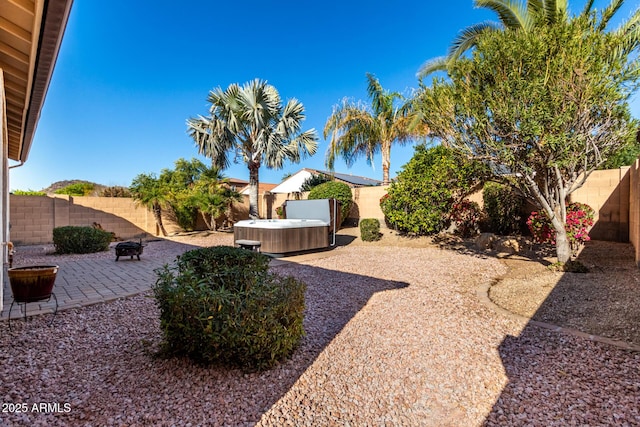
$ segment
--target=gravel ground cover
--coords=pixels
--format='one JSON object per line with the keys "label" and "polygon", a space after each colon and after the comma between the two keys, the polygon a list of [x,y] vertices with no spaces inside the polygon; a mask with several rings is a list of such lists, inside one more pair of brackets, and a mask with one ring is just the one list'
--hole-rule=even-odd
{"label": "gravel ground cover", "polygon": [[[496,259],[431,248],[356,245],[334,249],[326,257],[274,267],[281,274],[294,275],[307,283],[306,336],[294,356],[267,372],[245,372],[218,367],[202,367],[180,357],[166,360],[153,356],[161,343],[157,307],[149,294],[59,313],[53,328],[46,326],[48,319],[36,318],[26,324],[19,322],[12,336],[4,328],[0,338],[0,402],[0,425],[69,425],[92,426],[115,425],[209,425],[213,426],[354,425],[461,426],[490,425],[640,425],[640,357],[638,353],[533,326],[518,318],[501,315],[478,299],[476,290],[506,273],[505,265]],[[204,243],[193,239],[175,239],[182,242],[150,242],[144,254],[171,257],[187,248]],[[207,238],[203,241],[230,244],[231,237],[224,235]]]}

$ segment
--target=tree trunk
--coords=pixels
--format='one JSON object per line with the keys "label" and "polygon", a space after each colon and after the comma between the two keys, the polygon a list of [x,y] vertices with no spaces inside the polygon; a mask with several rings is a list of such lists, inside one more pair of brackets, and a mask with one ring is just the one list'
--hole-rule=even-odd
{"label": "tree trunk", "polygon": [[155,203],[157,204],[154,204],[152,209],[156,223],[161,232],[163,236],[167,236],[167,233],[163,225],[161,214],[162,210],[159,204]]}
{"label": "tree trunk", "polygon": [[568,239],[566,231],[563,226],[562,231],[556,230],[556,250],[558,262],[563,264],[570,260],[572,255],[572,251],[570,243]]}
{"label": "tree trunk", "polygon": [[259,219],[258,210],[258,203],[259,169],[259,163],[251,161],[249,163],[250,180],[249,181],[249,215],[250,219]]}
{"label": "tree trunk", "polygon": [[383,184],[381,185],[388,185],[390,181],[389,173],[390,165],[390,147],[386,150],[385,150],[383,146],[382,155],[382,160],[383,180]]}

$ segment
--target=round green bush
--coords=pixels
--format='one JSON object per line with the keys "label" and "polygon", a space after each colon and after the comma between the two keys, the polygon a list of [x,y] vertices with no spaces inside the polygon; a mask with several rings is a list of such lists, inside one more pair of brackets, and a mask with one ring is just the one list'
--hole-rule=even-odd
{"label": "round green bush", "polygon": [[200,363],[230,365],[253,369],[263,369],[271,367],[294,351],[304,334],[303,324],[305,284],[291,277],[284,277],[268,272],[269,258],[264,255],[244,249],[220,246],[189,251],[179,257],[173,267],[166,266],[155,271],[158,277],[153,289],[160,312],[160,324],[165,337],[164,350],[169,355],[186,355]]}
{"label": "round green bush", "polygon": [[65,226],[61,227],[57,227],[53,229],[53,240],[56,253],[61,254],[81,254],[105,251],[109,249],[109,244],[113,238],[112,233],[99,229],[87,226]]}
{"label": "round green bush", "polygon": [[425,235],[434,234],[446,229],[450,221],[450,214],[454,204],[472,192],[483,180],[487,174],[486,167],[479,163],[470,161],[450,148],[442,146],[429,147],[417,146],[413,156],[389,187],[388,192],[381,200],[381,208],[389,225],[400,231],[413,235]]}
{"label": "round green bush", "polygon": [[352,193],[350,187],[342,182],[332,181],[330,182],[326,182],[315,187],[309,192],[308,199],[327,199],[334,198],[340,202],[341,206],[341,218],[343,223],[346,220],[352,207],[353,199]]}
{"label": "round green bush", "polygon": [[359,225],[361,234],[362,241],[367,241],[367,242],[380,240],[381,236],[380,229],[380,223],[378,219],[374,218],[366,218],[361,220]]}

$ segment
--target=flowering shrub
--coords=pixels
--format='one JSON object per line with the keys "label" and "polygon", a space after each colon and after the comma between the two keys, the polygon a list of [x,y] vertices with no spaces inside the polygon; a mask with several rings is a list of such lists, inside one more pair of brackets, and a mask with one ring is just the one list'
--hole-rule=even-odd
{"label": "flowering shrub", "polygon": [[470,237],[479,233],[479,225],[482,218],[481,210],[478,204],[467,199],[453,205],[451,213],[451,220],[455,225],[456,233],[463,237]]}
{"label": "flowering shrub", "polygon": [[[589,206],[584,203],[572,203],[567,206],[567,214],[565,227],[568,240],[574,253],[581,245],[590,240],[588,232],[594,222],[594,210]],[[539,243],[548,243],[555,244],[556,233],[547,214],[543,211],[538,212],[534,210],[527,221],[527,224],[533,236],[534,240]]]}

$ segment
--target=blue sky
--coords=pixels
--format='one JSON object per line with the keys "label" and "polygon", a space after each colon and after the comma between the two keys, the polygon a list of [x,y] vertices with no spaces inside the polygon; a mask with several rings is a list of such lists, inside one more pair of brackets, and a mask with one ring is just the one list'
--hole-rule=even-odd
{"label": "blue sky", "polygon": [[[266,80],[277,88],[284,99],[297,98],[304,104],[307,118],[304,129],[315,128],[321,137],[317,154],[279,170],[260,169],[260,181],[278,183],[286,173],[293,173],[303,167],[323,169],[327,143],[322,137],[322,129],[334,106],[345,97],[366,101],[366,72],[375,74],[385,89],[409,94],[417,85],[415,73],[425,60],[444,54],[459,30],[473,24],[497,18],[490,11],[473,8],[473,0],[451,0],[447,2],[411,1],[341,1],[327,0],[320,2],[280,1],[208,2],[200,1],[132,0],[89,1],[75,0],[54,73],[28,160],[23,166],[10,170],[11,190],[40,190],[59,180],[80,179],[107,185],[128,186],[138,173],[158,173],[164,168],[172,168],[177,159],[199,157],[195,145],[186,133],[186,118],[209,112],[206,100],[209,90],[258,78]],[[371,168],[363,158],[349,169],[341,159],[335,165],[335,171],[382,179],[379,157]],[[412,156],[413,145],[392,147],[391,172],[392,178]],[[246,164],[237,164],[224,171],[225,176],[248,180]],[[627,18],[639,3],[628,0],[617,18]],[[640,117],[640,103],[632,102],[632,114]],[[585,3],[572,1],[576,13]],[[606,7],[608,0],[595,2],[597,8]]]}

